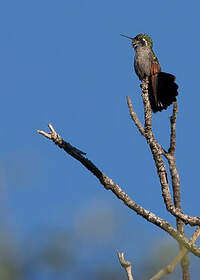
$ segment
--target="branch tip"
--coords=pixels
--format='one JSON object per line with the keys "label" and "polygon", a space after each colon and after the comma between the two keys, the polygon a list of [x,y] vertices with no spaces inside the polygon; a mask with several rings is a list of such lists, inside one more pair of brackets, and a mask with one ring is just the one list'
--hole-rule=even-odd
{"label": "branch tip", "polygon": [[132,272],[131,269],[132,269],[131,262],[125,260],[124,257],[124,253],[122,252],[123,253],[118,252],[117,254],[118,254],[119,261],[121,265],[125,270],[127,275],[128,280],[133,280]]}

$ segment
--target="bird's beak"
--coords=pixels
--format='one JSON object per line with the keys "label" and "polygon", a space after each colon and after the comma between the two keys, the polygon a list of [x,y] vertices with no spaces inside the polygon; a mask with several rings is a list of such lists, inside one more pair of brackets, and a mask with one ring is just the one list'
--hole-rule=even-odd
{"label": "bird's beak", "polygon": [[122,34],[119,34],[122,36],[129,39],[133,40],[135,38],[127,36]]}

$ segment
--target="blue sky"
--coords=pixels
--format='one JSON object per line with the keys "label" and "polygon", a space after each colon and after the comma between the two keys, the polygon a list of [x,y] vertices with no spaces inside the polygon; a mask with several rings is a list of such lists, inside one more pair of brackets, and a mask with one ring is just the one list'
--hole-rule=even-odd
{"label": "blue sky", "polygon": [[[16,240],[22,240],[38,234],[38,229],[61,228],[77,233],[86,228],[91,230],[81,236],[75,235],[75,240],[88,249],[87,258],[82,257],[83,261],[92,256],[98,247],[101,256],[105,250],[112,263],[116,262],[115,250],[125,250],[129,257],[140,261],[147,245],[150,250],[156,240],[168,240],[167,235],[137,216],[128,209],[110,193],[105,191],[93,177],[77,162],[65,154],[54,145],[36,133],[36,129],[47,130],[47,124],[51,122],[64,139],[86,152],[88,157],[104,172],[123,188],[134,200],[164,218],[168,218],[174,224],[174,219],[169,217],[163,204],[159,185],[151,154],[145,142],[131,122],[128,112],[125,97],[130,94],[135,109],[142,121],[143,112],[139,82],[133,70],[133,52],[130,42],[118,34],[123,33],[134,37],[139,33],[147,33],[153,38],[155,52],[161,64],[162,70],[176,75],[179,86],[179,112],[177,124],[177,162],[180,173],[182,186],[183,209],[186,213],[199,216],[199,208],[199,106],[200,98],[198,92],[199,71],[198,67],[200,59],[199,50],[200,39],[199,34],[199,2],[177,1],[94,1],[88,0],[60,1],[11,1],[0,2],[0,46],[1,138],[0,183],[2,195],[1,208],[8,231],[12,230]],[[169,119],[171,109],[153,116],[154,133],[167,150],[169,141]],[[110,225],[104,229],[101,234],[93,233],[95,216],[106,217],[109,212],[107,223]],[[102,241],[102,235],[107,234],[109,230],[112,237],[109,241]],[[87,239],[88,234],[97,237],[91,244]]]}

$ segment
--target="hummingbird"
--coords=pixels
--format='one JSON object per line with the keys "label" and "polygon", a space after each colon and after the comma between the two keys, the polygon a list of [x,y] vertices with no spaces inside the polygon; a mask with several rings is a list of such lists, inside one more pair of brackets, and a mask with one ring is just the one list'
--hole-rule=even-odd
{"label": "hummingbird", "polygon": [[132,46],[135,51],[134,64],[134,68],[137,75],[141,81],[147,78],[149,82],[148,87],[149,99],[151,108],[154,113],[165,109],[175,101],[178,94],[178,86],[175,82],[176,77],[174,75],[167,73],[161,71],[161,67],[159,63],[158,59],[153,50],[153,43],[151,37],[145,34],[139,34],[135,37],[131,37],[121,34],[120,35],[132,40]]}

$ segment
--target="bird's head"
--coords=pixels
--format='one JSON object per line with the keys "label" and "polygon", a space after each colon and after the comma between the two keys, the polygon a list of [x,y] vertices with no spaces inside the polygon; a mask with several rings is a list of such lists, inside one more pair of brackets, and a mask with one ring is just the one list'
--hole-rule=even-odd
{"label": "bird's head", "polygon": [[151,48],[153,47],[152,38],[145,34],[139,34],[135,37],[131,37],[121,34],[121,36],[125,37],[132,40],[132,45],[135,50],[139,47],[146,47]]}

